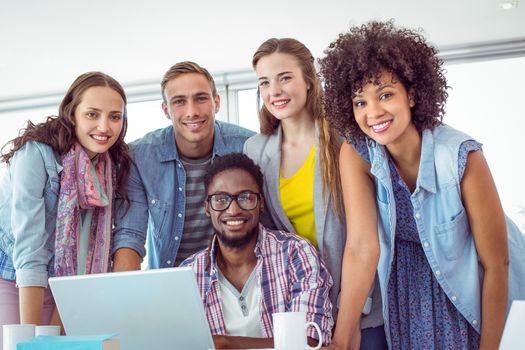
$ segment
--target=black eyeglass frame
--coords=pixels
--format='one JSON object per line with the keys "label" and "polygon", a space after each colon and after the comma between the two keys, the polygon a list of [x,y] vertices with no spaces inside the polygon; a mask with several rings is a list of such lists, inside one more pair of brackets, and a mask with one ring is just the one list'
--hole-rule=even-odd
{"label": "black eyeglass frame", "polygon": [[[215,193],[207,196],[206,200],[214,211],[220,212],[228,210],[231,205],[231,203],[235,200],[238,206],[243,210],[247,210],[247,211],[255,209],[258,205],[259,204],[262,197],[261,193],[252,192],[247,190],[239,193],[237,195],[233,195],[226,193]],[[247,193],[254,195],[256,195],[256,199],[255,204],[252,208],[246,208],[241,205],[238,200],[238,197],[243,195]],[[215,196],[225,196],[229,198],[229,202],[227,206],[223,209],[218,210],[214,208],[213,203],[211,199]]]}

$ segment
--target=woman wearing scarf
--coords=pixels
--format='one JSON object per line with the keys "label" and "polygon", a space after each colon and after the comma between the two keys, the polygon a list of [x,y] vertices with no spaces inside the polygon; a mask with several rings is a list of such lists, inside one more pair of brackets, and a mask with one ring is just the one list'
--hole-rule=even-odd
{"label": "woman wearing scarf", "polygon": [[80,76],[74,81],[60,104],[58,116],[48,117],[46,121],[35,125],[30,121],[20,135],[5,146],[9,150],[1,156],[0,160],[7,163],[8,169],[0,184],[0,325],[12,323],[61,324],[47,283],[48,277],[108,272],[111,237],[112,208],[115,195],[126,198],[126,181],[130,163],[127,146],[124,142],[127,124],[125,94],[120,84],[112,78],[100,72],[90,72]]}

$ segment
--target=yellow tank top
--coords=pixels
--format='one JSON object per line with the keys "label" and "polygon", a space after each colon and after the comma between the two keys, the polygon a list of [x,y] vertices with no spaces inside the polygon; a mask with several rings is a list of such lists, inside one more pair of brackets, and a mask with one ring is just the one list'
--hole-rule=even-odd
{"label": "yellow tank top", "polygon": [[299,170],[292,176],[288,178],[284,178],[280,172],[280,198],[283,209],[298,235],[307,239],[317,248],[314,211],[314,176],[315,154],[315,144],[311,150],[306,160]]}

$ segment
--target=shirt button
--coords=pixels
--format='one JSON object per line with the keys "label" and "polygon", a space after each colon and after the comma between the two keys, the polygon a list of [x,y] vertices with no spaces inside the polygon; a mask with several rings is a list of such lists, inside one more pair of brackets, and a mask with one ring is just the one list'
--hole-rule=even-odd
{"label": "shirt button", "polygon": [[246,305],[242,305],[241,307],[243,310],[246,309]]}
{"label": "shirt button", "polygon": [[182,188],[180,187],[177,189],[180,191],[182,191]]}
{"label": "shirt button", "polygon": [[416,212],[415,214],[415,218],[418,219],[422,218],[421,217],[421,216],[420,212]]}
{"label": "shirt button", "polygon": [[429,244],[426,240],[423,244],[424,247],[427,248],[429,247]]}
{"label": "shirt button", "polygon": [[156,200],[152,199],[151,202],[153,204],[157,203],[156,202]]}
{"label": "shirt button", "polygon": [[178,167],[181,168],[182,167],[180,163],[178,163]]}
{"label": "shirt button", "polygon": [[241,295],[239,298],[240,301],[243,301],[244,299],[243,295],[242,297]]}
{"label": "shirt button", "polygon": [[176,235],[174,239],[177,241],[179,240],[179,237],[177,236]]}
{"label": "shirt button", "polygon": [[473,320],[472,323],[473,325],[477,325],[478,321],[477,320]]}
{"label": "shirt button", "polygon": [[182,214],[180,213],[179,212],[177,216],[180,218],[182,217]]}
{"label": "shirt button", "polygon": [[438,270],[434,273],[438,276],[439,276],[441,272],[439,271],[441,270]]}
{"label": "shirt button", "polygon": [[456,296],[452,296],[451,299],[452,301],[456,301],[457,299],[457,297]]}
{"label": "shirt button", "polygon": [[172,262],[173,261],[169,260],[165,262],[169,265],[173,264],[172,263]]}

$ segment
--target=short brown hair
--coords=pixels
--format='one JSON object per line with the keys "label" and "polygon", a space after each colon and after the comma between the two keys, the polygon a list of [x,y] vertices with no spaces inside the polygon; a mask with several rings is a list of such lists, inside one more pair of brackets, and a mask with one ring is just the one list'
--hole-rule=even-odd
{"label": "short brown hair", "polygon": [[212,89],[212,96],[215,98],[217,95],[217,91],[215,83],[213,78],[211,74],[204,68],[198,65],[197,63],[189,61],[184,61],[175,64],[165,73],[161,82],[161,91],[162,97],[165,103],[167,102],[164,93],[167,84],[170,80],[174,79],[183,74],[191,73],[195,73],[204,75],[209,82]]}

